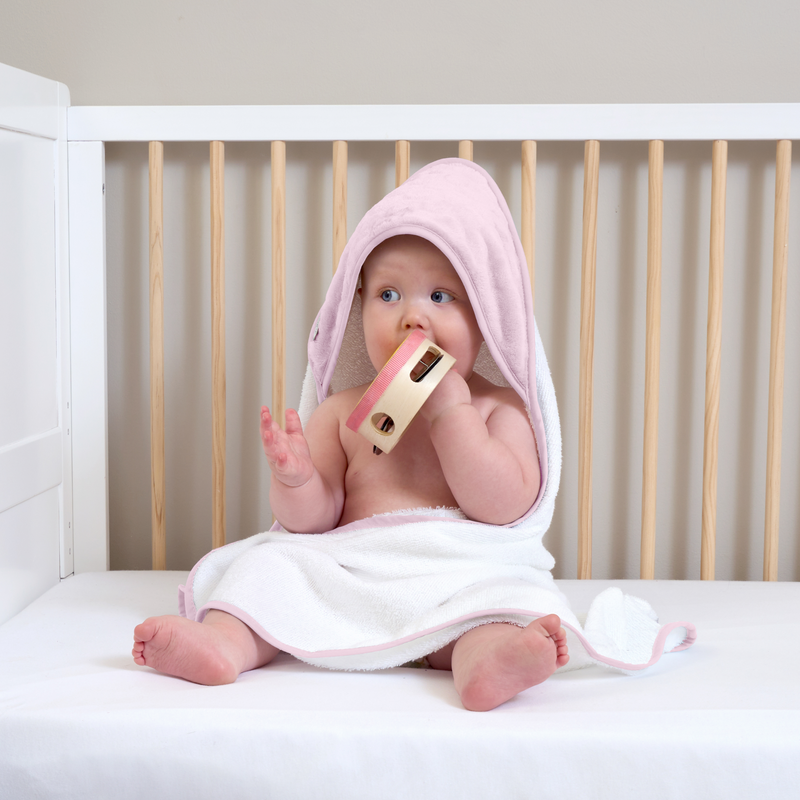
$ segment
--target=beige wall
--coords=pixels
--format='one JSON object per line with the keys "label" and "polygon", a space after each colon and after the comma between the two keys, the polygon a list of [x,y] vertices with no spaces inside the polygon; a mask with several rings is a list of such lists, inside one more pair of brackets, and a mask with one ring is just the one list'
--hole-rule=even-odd
{"label": "beige wall", "polygon": [[407,0],[401,3],[361,0],[282,2],[255,0],[142,0],[122,3],[111,0],[4,0],[0,20],[0,61],[61,81],[71,87],[73,104],[462,103],[713,102],[798,101],[797,32],[800,28],[800,5],[791,0],[674,0],[670,2],[553,0]]}
{"label": "beige wall", "polygon": [[[119,6],[103,2],[38,5],[6,0],[0,30],[0,61],[66,82],[74,104],[216,103],[643,102],[799,101],[792,36],[800,21],[800,7],[774,2],[732,10],[730,4],[557,3],[405,3],[401,16],[374,3],[280,5],[234,2],[222,16],[212,4],[167,2]],[[604,142],[601,151],[596,378],[594,512],[596,577],[635,577],[638,571],[643,403],[646,189],[646,145]],[[730,149],[720,452],[718,578],[760,577],[763,517],[774,159],[774,144],[733,143]],[[710,144],[668,144],[666,149],[663,328],[657,577],[698,577],[699,555]],[[165,187],[167,474],[168,567],[188,568],[210,545],[210,369],[207,145],[185,144],[166,147]],[[149,514],[146,146],[114,144],[107,147],[109,364],[112,567],[145,569],[149,564]],[[267,145],[231,144],[227,147],[228,538],[239,539],[269,526],[268,473],[256,431],[258,407],[270,398],[269,149]],[[564,431],[565,467],[556,515],[547,543],[558,560],[557,576],[576,575],[578,342],[582,145],[541,143],[537,181],[537,317],[554,375]],[[295,405],[305,364],[305,341],[330,275],[330,146],[290,145],[288,156],[289,398]],[[794,541],[800,521],[800,424],[800,316],[796,288],[800,258],[796,203],[792,213],[782,524],[781,579],[800,579],[800,547]],[[394,184],[392,145],[354,144],[350,146],[349,227]],[[495,175],[519,221],[519,145],[476,143],[475,158]],[[412,170],[435,158],[456,154],[455,143],[413,145]],[[795,155],[794,185],[800,177]]]}

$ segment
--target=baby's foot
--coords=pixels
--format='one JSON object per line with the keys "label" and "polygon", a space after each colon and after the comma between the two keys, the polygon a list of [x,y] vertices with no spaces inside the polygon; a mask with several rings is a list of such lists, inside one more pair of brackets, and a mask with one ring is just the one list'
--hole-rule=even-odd
{"label": "baby's foot", "polygon": [[232,683],[242,670],[236,662],[236,656],[231,654],[230,640],[217,626],[202,624],[179,616],[170,615],[149,618],[134,629],[134,644],[132,652],[135,663],[151,667],[161,672],[204,685],[216,685]]}
{"label": "baby's foot", "polygon": [[524,628],[506,624],[492,624],[473,629],[459,639],[453,652],[453,670],[455,683],[463,704],[468,710],[483,711],[492,709],[515,696],[520,692],[549,678],[557,668],[567,663],[569,658],[565,632],[557,615],[552,614],[533,622]]}

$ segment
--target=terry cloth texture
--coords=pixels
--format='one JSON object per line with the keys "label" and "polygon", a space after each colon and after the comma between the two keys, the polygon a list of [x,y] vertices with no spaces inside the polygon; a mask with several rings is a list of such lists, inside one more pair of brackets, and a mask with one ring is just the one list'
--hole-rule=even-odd
{"label": "terry cloth texture", "polygon": [[538,447],[542,484],[535,502],[522,518],[504,527],[472,522],[457,510],[414,509],[369,518],[321,534],[294,534],[279,527],[213,551],[197,564],[180,593],[181,613],[200,621],[211,608],[228,611],[244,621],[267,641],[309,663],[336,669],[377,669],[399,665],[437,650],[477,625],[501,620],[522,626],[541,616],[556,612],[568,631],[571,670],[594,662],[626,671],[642,669],[657,660],[662,652],[688,647],[696,637],[689,622],[661,626],[648,604],[611,588],[595,599],[583,628],[550,575],[554,562],[541,541],[551,522],[561,469],[561,432],[552,380],[534,319],[526,260],[507,205],[493,179],[480,167],[463,159],[445,159],[424,167],[365,214],[348,243],[309,338],[309,362],[299,410],[303,425],[329,394],[368,382],[376,377],[364,344],[357,287],[361,266],[375,246],[394,235],[413,234],[429,240],[446,255],[464,283],[485,341],[474,369],[495,384],[513,387],[525,402]]}

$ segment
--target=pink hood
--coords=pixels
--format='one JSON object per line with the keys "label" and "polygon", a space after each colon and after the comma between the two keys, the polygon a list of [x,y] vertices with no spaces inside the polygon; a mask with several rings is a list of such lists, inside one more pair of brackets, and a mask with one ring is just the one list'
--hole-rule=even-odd
{"label": "pink hood", "polygon": [[349,240],[309,338],[308,352],[319,404],[332,392],[373,380],[375,373],[366,355],[360,317],[360,301],[356,292],[361,268],[368,254],[381,242],[396,235],[411,234],[427,239],[447,256],[465,286],[486,343],[474,369],[495,384],[509,385],[521,396],[528,410],[539,452],[542,488],[530,514],[539,502],[547,481],[548,469],[547,443],[537,390],[536,371],[536,335],[527,262],[509,208],[496,183],[483,168],[465,159],[451,158],[427,164],[368,211]]}

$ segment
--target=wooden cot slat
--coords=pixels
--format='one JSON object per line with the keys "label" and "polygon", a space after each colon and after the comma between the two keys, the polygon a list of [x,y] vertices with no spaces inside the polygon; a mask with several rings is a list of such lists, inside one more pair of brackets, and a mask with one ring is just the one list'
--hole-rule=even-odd
{"label": "wooden cot slat", "polygon": [[472,161],[474,160],[473,153],[473,142],[469,140],[463,140],[459,142],[459,153],[458,151],[459,158],[461,158]]}
{"label": "wooden cot slat", "polygon": [[164,389],[164,323],[163,278],[163,142],[149,142],[149,306],[150,328],[150,416],[151,460],[151,512],[152,568],[156,570],[166,570],[165,485],[165,412]]}
{"label": "wooden cot slat", "polygon": [[410,142],[407,140],[398,140],[395,144],[396,187],[398,187],[408,179],[410,172]]}
{"label": "wooden cot slat", "polygon": [[283,429],[285,426],[286,390],[286,288],[285,283],[286,213],[285,142],[273,141],[271,147],[271,153],[272,275],[272,415]]}
{"label": "wooden cot slat", "polygon": [[649,144],[647,271],[645,388],[641,548],[640,559],[640,579],[651,579],[655,578],[655,536],[656,514],[660,346],[661,288],[663,169],[664,142],[659,140],[653,140]]}
{"label": "wooden cot slat", "polygon": [[225,322],[224,195],[224,143],[216,141],[210,144],[211,202],[211,298],[212,320],[212,548],[223,546],[226,540],[225,515],[226,399]]}
{"label": "wooden cot slat", "polygon": [[348,146],[346,141],[334,141],[333,146],[333,272],[335,273],[347,240],[347,168]]}
{"label": "wooden cot slat", "polygon": [[595,140],[585,142],[582,260],[580,346],[579,433],[579,506],[578,579],[591,579],[592,539],[592,427],[594,334],[598,188],[599,184],[599,142]]}
{"label": "wooden cot slat", "polygon": [[521,221],[522,234],[521,239],[527,262],[530,277],[532,300],[535,310],[535,193],[536,171],[537,145],[535,141],[527,140],[522,142],[521,168],[522,174]]}
{"label": "wooden cot slat", "polygon": [[778,555],[782,426],[787,282],[790,180],[792,143],[788,139],[777,142],[772,297],[768,429],[763,580],[776,581],[778,576]]}
{"label": "wooden cot slat", "polygon": [[718,467],[718,445],[721,360],[722,308],[725,223],[727,156],[727,141],[716,140],[712,147],[712,183],[707,342],[704,435],[702,525],[701,556],[701,579],[713,581],[715,573],[716,504]]}

